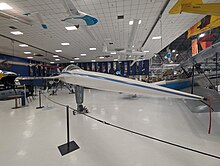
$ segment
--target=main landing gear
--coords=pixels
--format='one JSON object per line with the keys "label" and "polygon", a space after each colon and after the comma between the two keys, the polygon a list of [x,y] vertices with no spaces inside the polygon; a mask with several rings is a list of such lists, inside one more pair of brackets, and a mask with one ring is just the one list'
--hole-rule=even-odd
{"label": "main landing gear", "polygon": [[84,88],[80,86],[76,85],[78,86],[75,86],[75,95],[77,107],[77,109],[73,111],[73,113],[74,115],[79,114],[88,113],[88,109],[84,106],[83,107],[84,93]]}
{"label": "main landing gear", "polygon": [[51,94],[49,95],[57,95],[57,92],[59,88],[62,90],[62,88],[66,87],[69,91],[69,94],[73,94],[74,92],[74,91],[71,86],[70,84],[65,83],[61,81],[59,81],[59,82],[55,84],[55,89],[53,89]]}

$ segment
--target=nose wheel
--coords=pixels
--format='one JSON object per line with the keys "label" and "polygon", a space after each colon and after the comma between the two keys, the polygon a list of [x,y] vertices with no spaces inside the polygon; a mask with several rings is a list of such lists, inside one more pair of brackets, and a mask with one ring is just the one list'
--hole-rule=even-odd
{"label": "nose wheel", "polygon": [[77,109],[76,111],[76,108],[73,112],[73,115],[80,114],[82,114],[89,113],[88,108],[86,106],[80,105],[79,105]]}

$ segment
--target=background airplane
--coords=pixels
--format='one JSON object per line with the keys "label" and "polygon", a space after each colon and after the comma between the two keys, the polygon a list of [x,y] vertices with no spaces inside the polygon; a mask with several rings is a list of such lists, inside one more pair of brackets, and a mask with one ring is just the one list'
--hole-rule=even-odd
{"label": "background airplane", "polygon": [[98,23],[98,19],[93,16],[90,15],[78,10],[77,9],[74,5],[72,1],[70,0],[61,0],[65,9],[69,16],[63,19],[62,21],[65,21],[72,24],[77,28],[81,27],[93,40],[96,40],[96,38],[92,32],[86,27],[94,25]]}
{"label": "background airplane", "polygon": [[30,16],[36,16],[36,18],[40,23],[43,29],[48,29],[48,27],[44,20],[43,19],[40,13],[38,12],[34,12],[30,13],[26,13],[23,15]]}
{"label": "background airplane", "polygon": [[[40,13],[39,12],[35,12],[22,14],[16,11],[12,11],[14,10],[10,11],[0,11],[0,17],[7,19],[13,20],[13,21],[17,22],[31,26],[35,25],[36,24],[38,25],[40,23],[42,28],[45,29],[47,29],[47,25],[44,21]],[[27,16],[36,16],[34,17],[29,17]]]}
{"label": "background airplane", "polygon": [[198,63],[204,62],[207,59],[212,57],[216,55],[216,53],[220,52],[220,42],[219,42],[217,43],[216,43],[195,55],[191,57],[187,60],[181,63],[175,68],[174,69],[174,70],[178,70],[182,68],[183,67],[192,66]]}
{"label": "background airplane", "polygon": [[203,3],[203,1],[201,0],[178,0],[176,4],[173,6],[169,12],[169,14],[179,14],[183,12],[190,13],[198,14],[209,15],[220,16],[220,3]]}
{"label": "background airplane", "polygon": [[[18,75],[17,74],[13,72],[5,71],[0,70],[0,100],[8,100],[21,97],[23,94],[24,96],[24,86],[20,86],[20,87],[15,85],[15,80],[17,76],[18,78]],[[28,92],[27,88],[25,91]]]}
{"label": "background airplane", "polygon": [[132,22],[132,29],[129,38],[127,46],[127,48],[117,49],[112,50],[108,50],[107,45],[105,42],[103,48],[103,53],[106,54],[111,54],[113,55],[118,54],[118,60],[126,60],[130,59],[134,61],[133,62],[130,66],[133,66],[137,61],[144,60],[146,55],[146,52],[144,52],[138,49],[135,49],[134,44],[134,40],[137,33],[138,26],[141,22],[141,20],[139,19],[134,19]]}

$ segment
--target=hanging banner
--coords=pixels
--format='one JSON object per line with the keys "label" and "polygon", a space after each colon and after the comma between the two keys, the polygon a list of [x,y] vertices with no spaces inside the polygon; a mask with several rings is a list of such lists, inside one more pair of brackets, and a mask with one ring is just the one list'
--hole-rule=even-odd
{"label": "hanging banner", "polygon": [[192,40],[192,56],[196,55],[197,53],[198,55],[198,43],[197,39],[193,39],[195,40]]}
{"label": "hanging banner", "polygon": [[200,46],[201,44],[202,50],[203,50],[211,46],[212,44],[212,42],[206,41],[202,41],[204,42],[199,42]]}
{"label": "hanging banner", "polygon": [[190,38],[191,37],[207,31],[209,30],[220,26],[220,16],[212,16],[208,15],[206,16],[202,19],[202,20],[198,22],[188,30],[188,38]]}

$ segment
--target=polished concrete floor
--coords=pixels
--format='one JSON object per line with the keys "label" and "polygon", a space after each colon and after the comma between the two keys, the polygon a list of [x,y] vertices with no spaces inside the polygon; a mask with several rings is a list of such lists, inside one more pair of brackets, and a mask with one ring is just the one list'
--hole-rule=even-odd
{"label": "polished concrete floor", "polygon": [[[1,101],[0,114],[0,165],[5,166],[72,166],[144,166],[148,165],[163,166],[207,166],[220,166],[220,160],[197,153],[152,140],[148,138],[137,135],[100,123],[83,115],[70,115],[71,140],[74,140],[81,148],[62,157],[56,147],[66,142],[66,126],[65,111],[64,107],[54,104],[43,96],[43,104],[46,108],[39,110],[34,109],[38,104],[38,100],[33,101],[26,107],[14,110],[10,108],[14,106],[14,101]],[[208,133],[209,113],[192,113],[182,100],[166,99],[158,99],[141,96],[134,98],[128,95],[115,93],[110,93],[94,90],[85,90],[85,104],[90,111],[89,115],[93,116],[119,126],[147,135],[151,136],[183,146],[219,156],[220,156],[220,113],[212,113],[212,130],[210,136]],[[55,101],[75,107],[75,99],[74,95],[64,91],[58,91],[59,95],[55,96],[49,96]]]}

